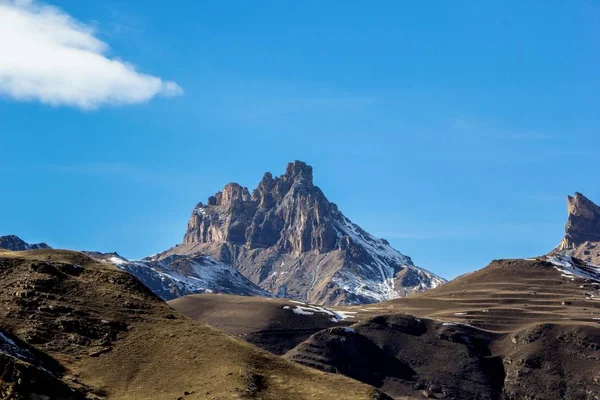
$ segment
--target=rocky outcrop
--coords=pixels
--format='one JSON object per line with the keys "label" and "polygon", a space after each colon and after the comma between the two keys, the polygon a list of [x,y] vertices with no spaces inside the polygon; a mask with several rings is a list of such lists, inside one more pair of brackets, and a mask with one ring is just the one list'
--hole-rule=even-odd
{"label": "rocky outcrop", "polygon": [[343,215],[335,204],[329,201],[319,187],[313,185],[313,168],[300,160],[288,164],[285,173],[277,178],[267,172],[252,192],[236,183],[230,183],[204,203],[198,203],[191,215],[182,245],[161,254],[160,259],[174,254],[185,255],[201,254],[210,256],[224,263],[232,265],[255,284],[275,295],[324,304],[358,304],[387,300],[435,287],[443,283],[443,279],[415,266],[410,258],[394,250],[387,241],[374,238]]}
{"label": "rocky outcrop", "polygon": [[323,253],[333,250],[338,246],[336,229],[328,222],[342,218],[335,204],[329,202],[320,189],[313,184],[312,168],[304,163],[298,161],[288,164],[285,174],[274,179],[270,173],[266,173],[256,189],[250,194],[248,189],[234,183],[227,184],[222,191],[209,198],[206,206],[202,203],[198,204],[192,213],[184,239],[184,244],[203,243],[217,244],[228,243],[243,246],[248,249],[253,249],[274,247],[281,252],[298,255],[312,250]]}
{"label": "rocky outcrop", "polygon": [[573,256],[594,264],[600,264],[600,207],[595,204],[581,193],[576,192],[573,197],[568,196],[567,200],[568,212],[568,220],[565,227],[565,236],[557,248],[552,253],[559,253]]}
{"label": "rocky outcrop", "polygon": [[30,244],[24,241],[15,235],[8,235],[6,236],[0,236],[0,249],[3,249],[13,251],[22,251],[38,249],[50,249],[50,247],[45,243]]}

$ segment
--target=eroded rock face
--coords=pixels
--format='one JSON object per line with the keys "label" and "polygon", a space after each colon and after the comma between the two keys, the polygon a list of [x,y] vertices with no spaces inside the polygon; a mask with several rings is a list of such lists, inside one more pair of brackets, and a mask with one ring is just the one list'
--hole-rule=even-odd
{"label": "eroded rock face", "polygon": [[203,254],[235,266],[242,274],[265,290],[277,295],[326,304],[377,302],[432,288],[443,283],[442,279],[415,266],[410,258],[394,250],[387,241],[375,238],[347,219],[313,182],[313,168],[304,162],[297,161],[288,164],[284,174],[276,178],[267,172],[253,192],[235,183],[227,184],[223,190],[210,197],[206,204],[200,203],[195,207],[189,221],[183,244],[163,253],[162,258],[172,254]]}
{"label": "eroded rock face", "polygon": [[253,249],[275,246],[280,252],[297,254],[313,250],[323,253],[333,250],[338,247],[336,230],[328,222],[341,217],[336,205],[328,201],[320,189],[313,184],[312,168],[304,163],[298,161],[288,164],[286,173],[280,177],[274,178],[267,172],[251,196],[248,190],[235,183],[227,184],[222,191],[209,198],[208,204],[199,203],[192,213],[184,239],[184,243],[210,243],[219,244],[227,242]]}
{"label": "eroded rock face", "polygon": [[569,217],[565,229],[566,236],[565,239],[570,245],[578,245],[587,241],[600,241],[600,207],[599,207],[580,193],[575,193],[574,197],[568,196],[568,211]]}
{"label": "eroded rock face", "polygon": [[573,197],[569,196],[567,200],[568,210],[568,220],[565,227],[565,236],[558,247],[552,253],[558,252],[574,256],[588,262],[596,264],[600,263],[600,207],[580,193],[576,192]]}

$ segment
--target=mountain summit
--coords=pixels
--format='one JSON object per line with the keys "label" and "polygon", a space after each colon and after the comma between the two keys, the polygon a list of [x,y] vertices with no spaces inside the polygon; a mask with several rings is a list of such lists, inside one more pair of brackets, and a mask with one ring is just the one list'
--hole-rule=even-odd
{"label": "mountain summit", "polygon": [[159,255],[159,259],[173,255],[190,255],[201,254],[233,266],[256,285],[275,295],[323,304],[356,304],[376,302],[396,298],[435,287],[445,282],[442,278],[415,266],[410,258],[393,249],[387,241],[375,238],[345,217],[335,204],[329,201],[319,187],[313,184],[313,168],[300,160],[288,164],[284,174],[275,178],[268,171],[252,192],[236,183],[227,184],[223,190],[208,198],[206,203],[198,203],[192,212],[184,238],[183,244]]}
{"label": "mountain summit", "polygon": [[314,250],[319,253],[324,253],[334,250],[337,246],[338,231],[334,222],[342,217],[335,204],[329,202],[320,189],[313,184],[311,167],[300,161],[288,164],[285,174],[274,179],[270,173],[266,173],[256,189],[250,194],[248,190],[235,183],[227,184],[223,190],[210,197],[207,204],[199,203],[192,213],[184,239],[184,244],[225,244],[238,245],[250,250],[272,247],[280,252],[297,255]]}
{"label": "mountain summit", "polygon": [[565,227],[565,236],[558,247],[553,251],[576,257],[596,265],[600,263],[600,207],[580,193],[576,192],[573,197],[568,196],[567,200],[568,212],[568,220]]}

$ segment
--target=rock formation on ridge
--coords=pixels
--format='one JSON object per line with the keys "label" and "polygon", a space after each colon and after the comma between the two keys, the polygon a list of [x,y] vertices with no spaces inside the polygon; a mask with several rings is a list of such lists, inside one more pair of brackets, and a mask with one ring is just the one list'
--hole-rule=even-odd
{"label": "rock formation on ridge", "polygon": [[568,220],[565,227],[565,236],[553,253],[560,253],[576,257],[582,260],[596,265],[600,264],[600,207],[595,204],[581,193],[576,192],[573,197],[568,196],[567,200],[568,210]]}
{"label": "rock formation on ridge", "polygon": [[192,212],[183,243],[158,256],[160,260],[173,254],[202,254],[234,266],[247,278],[265,290],[282,297],[288,297],[323,304],[356,304],[377,302],[403,296],[438,286],[445,281],[437,276],[414,265],[410,258],[393,249],[387,241],[375,238],[345,217],[334,203],[328,201],[321,189],[314,185],[312,167],[303,162],[296,161],[288,164],[284,175],[274,178],[271,173],[266,173],[257,187],[252,192],[236,183],[230,183],[204,203],[199,203]]}

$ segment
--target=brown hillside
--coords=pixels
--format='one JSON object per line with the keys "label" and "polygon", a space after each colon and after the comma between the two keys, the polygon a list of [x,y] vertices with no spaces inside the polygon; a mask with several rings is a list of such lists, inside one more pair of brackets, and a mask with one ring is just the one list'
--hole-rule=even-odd
{"label": "brown hillside", "polygon": [[[40,398],[65,399],[94,398],[127,399],[324,399],[331,398],[368,399],[378,395],[372,388],[341,376],[326,374],[306,368],[271,355],[213,329],[193,322],[163,303],[132,276],[113,267],[99,263],[80,253],[66,251],[37,250],[26,252],[3,252],[0,256],[0,330],[10,341],[0,345],[0,365],[4,370],[0,383],[0,399]],[[50,382],[35,387],[29,383],[42,380]],[[16,347],[9,347],[11,339]],[[64,391],[66,385],[72,390]]]}
{"label": "brown hillside", "polygon": [[[593,399],[600,394],[600,300],[600,286],[598,282],[566,274],[544,258],[528,260],[499,260],[480,270],[424,293],[378,304],[328,308],[338,312],[354,312],[353,325],[343,327],[341,322],[315,333],[286,353],[285,357],[316,369],[343,374],[382,389],[387,394],[396,398],[407,396],[452,399]],[[273,308],[289,305],[290,301],[255,299],[252,306],[255,320],[241,328],[229,315],[239,313],[239,307],[232,308],[233,300],[221,296],[206,296],[199,298],[185,298],[178,301],[187,303],[185,312],[210,305],[210,312],[196,311],[192,316],[203,322],[216,323],[228,332],[245,332],[249,337],[261,330],[263,335],[282,318],[289,318],[289,313],[277,312]],[[259,346],[269,349],[274,345],[255,342]],[[295,328],[295,323],[288,326],[290,334]],[[303,316],[309,320],[320,314]],[[279,332],[270,339],[283,335]]]}

